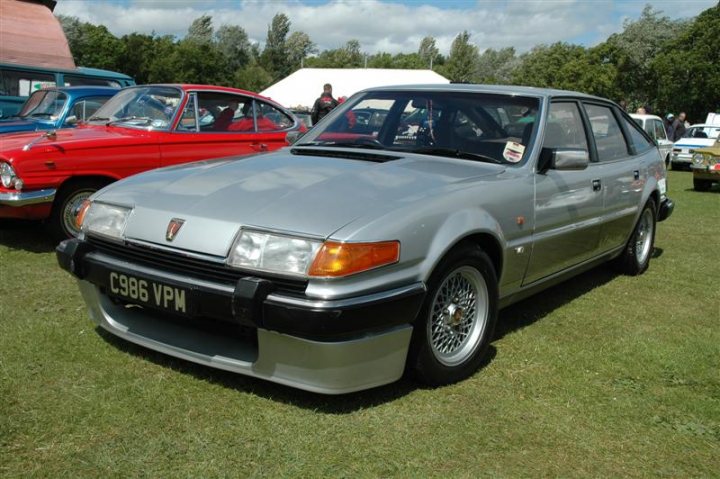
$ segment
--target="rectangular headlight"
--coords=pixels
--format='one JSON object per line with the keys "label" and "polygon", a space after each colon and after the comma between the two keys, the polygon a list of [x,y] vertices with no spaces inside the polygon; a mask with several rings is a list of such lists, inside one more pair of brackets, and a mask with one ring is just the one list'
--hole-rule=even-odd
{"label": "rectangular headlight", "polygon": [[249,230],[242,230],[232,245],[226,264],[234,267],[265,271],[283,274],[306,275],[309,267],[322,243],[316,240]]}
{"label": "rectangular headlight", "polygon": [[92,202],[84,215],[82,222],[82,232],[95,234],[118,239],[122,238],[126,223],[132,208],[130,208],[102,203]]}

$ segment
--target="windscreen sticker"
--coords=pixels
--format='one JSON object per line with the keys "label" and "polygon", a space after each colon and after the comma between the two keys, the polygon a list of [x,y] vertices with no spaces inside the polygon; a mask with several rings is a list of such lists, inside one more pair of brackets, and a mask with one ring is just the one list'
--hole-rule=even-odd
{"label": "windscreen sticker", "polygon": [[521,161],[525,148],[525,146],[519,143],[511,141],[508,141],[503,152],[503,157],[508,161],[513,163],[517,163]]}

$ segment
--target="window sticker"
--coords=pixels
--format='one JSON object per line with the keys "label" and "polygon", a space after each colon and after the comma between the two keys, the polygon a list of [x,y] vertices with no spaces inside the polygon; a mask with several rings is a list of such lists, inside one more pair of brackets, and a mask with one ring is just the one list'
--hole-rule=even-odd
{"label": "window sticker", "polygon": [[525,150],[525,146],[519,143],[511,141],[508,141],[503,152],[503,157],[508,161],[513,163],[517,163],[521,161],[523,154]]}

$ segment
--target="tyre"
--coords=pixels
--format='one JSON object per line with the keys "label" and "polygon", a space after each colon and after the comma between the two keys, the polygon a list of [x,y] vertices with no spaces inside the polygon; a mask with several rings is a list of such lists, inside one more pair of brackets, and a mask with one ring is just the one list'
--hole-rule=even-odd
{"label": "tyre", "polygon": [[420,382],[430,386],[439,386],[456,382],[473,374],[481,365],[492,337],[497,319],[498,299],[497,276],[491,260],[478,246],[467,244],[454,249],[438,265],[428,282],[428,294],[416,320],[408,361],[408,368]]}
{"label": "tyre", "polygon": [[693,179],[693,184],[694,190],[699,191],[707,191],[711,188],[712,184],[712,181],[708,180],[698,179]]}
{"label": "tyre", "polygon": [[62,186],[55,199],[49,221],[49,227],[50,233],[55,240],[59,241],[78,236],[80,230],[75,223],[75,219],[78,211],[83,201],[89,197],[95,192],[105,186],[109,182],[93,179],[76,180]]}
{"label": "tyre", "polygon": [[676,171],[680,170],[681,169],[679,165],[676,163],[671,161],[670,166],[671,166],[671,170]]}
{"label": "tyre", "polygon": [[622,273],[633,276],[641,274],[648,268],[654,245],[655,232],[656,228],[656,207],[653,199],[649,199],[642,211],[631,236],[622,254],[617,260],[617,264],[618,268]]}

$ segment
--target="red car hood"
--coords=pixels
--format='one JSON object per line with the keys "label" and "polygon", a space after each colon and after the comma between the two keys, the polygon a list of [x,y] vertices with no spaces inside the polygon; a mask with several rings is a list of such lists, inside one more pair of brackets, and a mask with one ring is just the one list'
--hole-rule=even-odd
{"label": "red car hood", "polygon": [[[111,147],[117,144],[127,145],[132,144],[156,142],[156,133],[144,130],[140,130],[111,126],[83,125],[76,128],[60,129],[54,131],[54,135],[48,136],[48,132],[37,132],[3,135],[0,139],[0,156],[12,161],[20,156],[29,157],[51,150],[61,150],[65,152],[78,149]],[[30,145],[29,150],[23,151],[26,145]]]}

